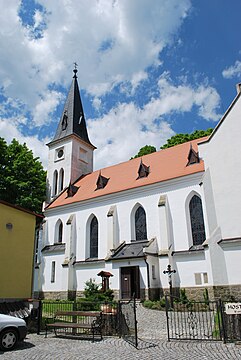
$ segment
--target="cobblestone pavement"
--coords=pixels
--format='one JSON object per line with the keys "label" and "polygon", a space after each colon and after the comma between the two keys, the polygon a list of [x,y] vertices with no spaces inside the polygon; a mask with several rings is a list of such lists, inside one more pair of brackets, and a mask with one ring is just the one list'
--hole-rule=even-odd
{"label": "cobblestone pavement", "polygon": [[216,359],[220,360],[233,359],[237,360],[241,358],[241,346],[233,344],[224,344],[220,342],[176,341],[167,342],[166,337],[166,333],[165,314],[162,312],[149,310],[142,308],[140,304],[137,309],[138,321],[138,325],[141,350],[136,349],[122,339],[107,337],[100,341],[93,343],[91,341],[60,338],[56,338],[51,333],[46,340],[43,334],[39,335],[33,334],[28,335],[26,340],[13,351],[4,353],[0,351],[0,359],[3,360],[60,360],[70,360],[81,359],[90,360],[94,359],[101,360],[128,360],[142,359],[149,360],[155,359],[176,360],[211,360]]}

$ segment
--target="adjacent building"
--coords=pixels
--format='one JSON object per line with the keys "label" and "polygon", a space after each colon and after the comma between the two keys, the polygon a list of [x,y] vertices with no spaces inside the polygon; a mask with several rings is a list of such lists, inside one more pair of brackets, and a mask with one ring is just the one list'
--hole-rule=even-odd
{"label": "adjacent building", "polygon": [[33,294],[33,268],[36,245],[35,238],[39,231],[39,223],[42,221],[43,217],[20,207],[0,200],[0,284],[0,299],[1,301],[30,299]]}

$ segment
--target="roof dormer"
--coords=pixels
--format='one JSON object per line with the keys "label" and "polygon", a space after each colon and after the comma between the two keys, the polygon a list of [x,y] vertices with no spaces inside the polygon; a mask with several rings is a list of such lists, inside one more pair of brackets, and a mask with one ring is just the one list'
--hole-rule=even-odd
{"label": "roof dormer", "polygon": [[79,188],[80,187],[75,186],[71,184],[69,184],[69,186],[67,190],[67,197],[73,197],[77,192]]}
{"label": "roof dormer", "polygon": [[150,166],[146,166],[142,161],[142,158],[140,164],[138,171],[138,179],[140,178],[147,177],[149,175],[150,171]]}
{"label": "roof dormer", "polygon": [[107,178],[101,175],[101,171],[100,171],[96,184],[97,188],[96,186],[96,190],[101,189],[103,189],[107,184],[109,180],[109,178]]}
{"label": "roof dormer", "polygon": [[200,161],[199,155],[198,152],[197,152],[193,149],[192,144],[190,144],[190,148],[188,156],[188,161],[187,166],[197,163],[201,162]]}

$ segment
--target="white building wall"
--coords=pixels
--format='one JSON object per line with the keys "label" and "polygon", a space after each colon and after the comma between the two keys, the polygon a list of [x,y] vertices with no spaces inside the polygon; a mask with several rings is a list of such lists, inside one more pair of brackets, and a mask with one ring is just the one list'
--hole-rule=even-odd
{"label": "white building wall", "polygon": [[[202,190],[199,185],[202,173],[193,175],[164,184],[159,184],[141,189],[137,189],[92,200],[46,211],[47,227],[48,229],[46,243],[50,244],[54,244],[56,223],[60,219],[63,223],[63,243],[66,243],[66,254],[53,257],[58,258],[58,272],[63,279],[62,284],[58,281],[54,284],[45,285],[45,289],[67,290],[66,268],[61,267],[65,257],[68,258],[69,246],[68,242],[70,238],[66,223],[71,214],[75,214],[76,218],[75,243],[76,241],[76,261],[85,261],[88,256],[87,246],[88,228],[88,221],[93,214],[98,219],[99,230],[98,259],[104,259],[109,255],[108,240],[108,219],[107,215],[111,206],[116,206],[116,218],[118,219],[119,239],[119,243],[126,241],[127,243],[133,240],[133,235],[132,228],[134,224],[133,208],[139,204],[145,209],[147,225],[147,239],[156,238],[159,250],[162,243],[161,235],[162,231],[161,226],[167,226],[167,224],[160,223],[160,208],[157,206],[161,195],[166,195],[168,200],[169,232],[171,232],[173,242],[171,251],[184,250],[188,250],[190,246],[190,239],[188,239],[187,221],[185,209],[186,200],[189,194],[193,191],[201,195]],[[115,276],[111,279],[114,289],[118,289],[120,285],[119,280],[119,266],[135,266],[135,260],[131,260],[131,263],[127,261],[121,264],[114,262],[112,267],[107,263],[76,264],[74,267],[76,270],[76,278],[77,290],[83,290],[85,282],[91,278],[97,278],[97,272],[108,268]],[[146,264],[140,267],[143,285],[148,288]],[[45,275],[49,273],[49,268],[52,257],[48,256],[44,270]],[[157,262],[158,277],[166,267],[167,263],[163,264],[160,260],[160,269]],[[189,280],[189,275],[184,275],[185,284],[191,284],[191,277]],[[156,287],[160,280],[156,278],[155,282],[151,280],[151,286]],[[199,269],[198,263],[194,261],[193,266]],[[185,273],[180,264],[179,266],[181,273]],[[136,264],[140,266],[140,262],[136,260]],[[150,263],[150,273],[152,264]],[[165,262],[169,263],[170,259]]]}
{"label": "white building wall", "polygon": [[[47,292],[62,291],[66,291],[67,289],[67,273],[65,268],[64,270],[62,266],[64,259],[64,254],[60,254],[56,253],[50,255],[50,254],[43,256],[41,267],[42,271],[44,271],[44,279],[42,282],[42,289],[40,290]],[[52,262],[55,261],[55,281],[51,283],[52,266]]]}
{"label": "white building wall", "polygon": [[239,97],[218,128],[209,142],[199,146],[200,155],[205,159],[205,168],[207,171],[207,176],[204,177],[204,185],[206,188],[206,192],[212,192],[214,202],[209,205],[214,207],[217,221],[217,226],[220,226],[222,238],[241,237],[241,223],[240,219],[241,213],[241,203],[239,194],[241,193],[241,164],[240,159],[241,139],[240,135],[241,97]]}
{"label": "white building wall", "polygon": [[227,271],[228,284],[231,285],[240,285],[241,262],[240,260],[241,258],[240,243],[239,246],[235,245],[223,245],[224,250],[224,254]]}
{"label": "white building wall", "polygon": [[[204,273],[208,273],[208,269],[204,251],[185,255],[178,254],[174,257],[173,262],[174,260],[174,265],[173,265],[177,272],[173,276],[173,286],[178,287],[185,288],[192,287],[196,287],[197,285],[195,282],[195,273],[203,274]],[[200,286],[208,286],[209,282],[204,284],[203,282]]]}

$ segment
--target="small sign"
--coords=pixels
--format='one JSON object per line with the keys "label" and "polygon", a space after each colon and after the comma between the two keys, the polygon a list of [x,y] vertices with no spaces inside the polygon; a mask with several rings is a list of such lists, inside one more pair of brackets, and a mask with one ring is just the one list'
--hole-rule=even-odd
{"label": "small sign", "polygon": [[229,315],[241,314],[241,303],[226,303],[225,306],[225,313]]}

